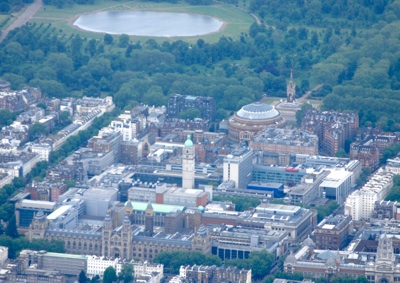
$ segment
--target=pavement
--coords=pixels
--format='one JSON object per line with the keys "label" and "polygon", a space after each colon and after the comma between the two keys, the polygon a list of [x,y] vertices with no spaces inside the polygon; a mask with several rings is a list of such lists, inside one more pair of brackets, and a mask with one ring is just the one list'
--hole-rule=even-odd
{"label": "pavement", "polygon": [[42,7],[43,5],[42,0],[36,0],[26,8],[25,11],[20,14],[20,15],[16,16],[16,18],[6,29],[2,30],[1,29],[0,42],[4,40],[10,31],[18,27],[20,27],[27,23]]}

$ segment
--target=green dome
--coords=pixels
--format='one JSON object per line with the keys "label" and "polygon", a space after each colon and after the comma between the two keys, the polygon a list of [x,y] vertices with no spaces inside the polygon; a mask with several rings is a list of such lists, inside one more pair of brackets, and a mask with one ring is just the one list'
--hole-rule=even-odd
{"label": "green dome", "polygon": [[189,134],[187,137],[187,141],[186,139],[184,146],[185,144],[185,147],[192,147],[193,145],[193,141],[192,143],[191,137]]}

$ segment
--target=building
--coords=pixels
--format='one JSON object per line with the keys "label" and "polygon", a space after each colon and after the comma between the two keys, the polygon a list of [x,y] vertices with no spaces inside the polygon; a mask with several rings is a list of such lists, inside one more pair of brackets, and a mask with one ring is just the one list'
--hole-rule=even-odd
{"label": "building", "polygon": [[120,273],[124,264],[128,264],[133,265],[134,272],[134,276],[136,277],[148,274],[157,273],[163,275],[164,271],[163,270],[163,264],[152,264],[146,261],[145,262],[125,261],[121,259],[117,258],[116,259],[103,257],[93,256],[87,256],[87,269],[86,274],[89,278],[98,275],[102,278],[105,270],[111,266],[115,269],[117,274]]}
{"label": "building", "polygon": [[330,174],[330,170],[323,170],[319,171],[315,171],[310,174],[305,175],[300,183],[288,188],[285,200],[288,204],[293,205],[306,205],[304,206],[310,205],[311,202],[319,197],[321,197],[320,192],[320,185],[326,178]]}
{"label": "building", "polygon": [[365,168],[369,168],[370,172],[374,172],[379,166],[379,164],[380,152],[378,148],[374,143],[372,139],[368,139],[360,142],[355,142],[350,145],[350,152],[349,154],[351,159],[356,159],[360,161],[364,169]]}
{"label": "building", "polygon": [[341,215],[330,215],[319,223],[314,230],[314,237],[315,247],[318,249],[341,250],[348,244],[349,226],[351,221],[351,217],[349,215],[345,216]]}
{"label": "building", "polygon": [[223,181],[233,181],[235,184],[235,188],[246,188],[251,181],[252,177],[251,173],[253,169],[253,151],[249,149],[245,148],[240,148],[225,157],[223,162]]}
{"label": "building", "polygon": [[387,159],[386,165],[385,169],[389,171],[395,173],[393,174],[399,175],[400,173],[400,158],[396,157],[398,158],[391,159]]}
{"label": "building", "polygon": [[297,184],[300,184],[305,175],[307,175],[307,170],[302,166],[298,164],[295,166],[268,166],[256,164],[253,166],[252,177],[252,181],[265,182],[269,182],[282,183],[286,186],[292,187]]}
{"label": "building", "polygon": [[193,208],[197,208],[199,205],[204,207],[207,203],[207,192],[203,190],[199,189],[189,189],[177,187],[178,186],[167,187],[166,184],[156,185],[156,203],[161,204],[179,205]]}
{"label": "building", "polygon": [[182,154],[182,187],[185,189],[190,189],[190,190],[194,188],[195,163],[195,148],[191,139],[190,135],[188,135],[186,140],[184,146]]}
{"label": "building", "polygon": [[27,263],[19,261],[17,264],[13,264],[7,265],[7,268],[5,270],[5,274],[2,275],[3,282],[10,283],[22,282],[37,283],[67,283],[66,277],[61,274],[57,271],[49,270],[39,269],[34,265],[30,265]]}
{"label": "building", "polygon": [[225,283],[229,282],[234,283],[252,283],[251,274],[251,270],[239,269],[235,267],[229,267],[221,266],[223,267],[209,266],[196,266],[198,265],[191,266],[181,266],[180,269],[179,275],[181,278],[185,278],[187,282],[212,283]]}
{"label": "building", "polygon": [[323,250],[316,250],[311,247],[306,245],[295,254],[292,254],[287,257],[284,264],[284,272],[289,273],[298,273],[315,278],[323,278],[330,280],[339,276],[347,276],[355,279],[361,276],[365,276],[369,283],[383,283],[396,282],[400,280],[400,267],[398,264],[398,257],[395,256],[393,249],[393,237],[384,233],[379,236],[378,249],[374,252],[335,251]]}
{"label": "building", "polygon": [[348,195],[352,188],[352,181],[353,173],[343,169],[339,169],[335,170],[332,170],[328,176],[322,182],[319,187],[320,191],[320,196],[328,199],[335,200],[340,206],[344,203]]}
{"label": "building", "polygon": [[15,205],[15,212],[17,227],[23,229],[27,229],[31,223],[34,217],[34,214],[40,211],[46,214],[49,214],[55,210],[56,204],[55,202],[43,201],[36,201],[25,199],[18,201]]}
{"label": "building", "polygon": [[52,149],[50,145],[45,143],[41,144],[35,144],[31,146],[31,149],[33,153],[37,153],[39,155],[40,159],[40,161],[49,161],[49,159],[50,153]]}
{"label": "building", "polygon": [[223,225],[219,226],[211,225],[213,228],[211,235],[213,241],[212,248],[212,254],[220,257],[223,261],[231,259],[244,259],[249,257],[251,252],[266,250],[274,256],[274,260],[278,260],[282,256],[287,253],[288,247],[288,232],[276,230],[269,230],[262,228],[241,228],[240,226],[232,227]]}
{"label": "building", "polygon": [[308,132],[318,136],[320,149],[326,154],[333,157],[339,149],[344,149],[346,140],[350,140],[355,137],[357,131],[359,126],[358,114],[354,113],[345,113],[326,111],[309,110],[304,114],[302,121],[302,128]]}
{"label": "building", "polygon": [[91,138],[88,142],[88,146],[87,147],[91,149],[95,152],[106,153],[112,152],[114,157],[114,162],[118,162],[120,158],[120,148],[122,140],[122,134],[119,132],[105,132],[97,136],[95,136]]}
{"label": "building", "polygon": [[295,242],[300,241],[306,237],[317,224],[317,214],[315,210],[302,208],[298,206],[284,205],[267,203],[263,203],[255,208],[244,212],[218,211],[205,211],[201,216],[201,223],[204,225],[223,225],[221,224],[236,226],[240,226],[245,229],[253,228],[263,229],[271,231],[287,232],[289,242]]}
{"label": "building", "polygon": [[262,103],[257,102],[243,106],[239,111],[238,111],[229,119],[229,123],[228,138],[231,142],[250,142],[252,138],[260,132],[267,128],[282,127],[285,125],[285,120],[280,114],[273,106]]}
{"label": "building", "polygon": [[[287,166],[291,162],[289,155],[299,154],[318,155],[318,137],[315,135],[293,129],[284,129],[268,128],[260,132],[250,141],[249,147],[259,154],[261,153],[265,156],[277,156],[277,160],[274,162],[269,162],[266,164],[275,164],[283,166]],[[271,161],[270,159],[265,161]]]}
{"label": "building", "polygon": [[3,267],[5,263],[8,258],[8,247],[2,246],[0,246],[0,267]]}
{"label": "building", "polygon": [[183,112],[190,109],[195,109],[199,110],[202,116],[200,117],[206,120],[213,121],[215,120],[215,101],[213,97],[195,96],[186,96],[179,94],[175,94],[170,96],[167,107],[167,119],[174,118],[181,118],[180,115]]}
{"label": "building", "polygon": [[109,128],[110,128],[115,131],[120,132],[122,133],[123,141],[130,141],[136,138],[140,132],[141,132],[145,129],[146,125],[146,116],[142,115],[135,117],[128,111],[124,111],[126,112],[120,115],[114,120],[110,122]]}
{"label": "building", "polygon": [[371,217],[373,213],[375,206],[375,202],[378,201],[384,200],[387,195],[394,184],[392,178],[394,173],[380,168],[374,175],[370,177],[369,181],[360,189],[353,192],[348,196],[345,202],[345,209],[344,211],[345,215],[351,215],[352,219],[355,220],[367,219]]}
{"label": "building", "polygon": [[122,141],[121,144],[121,148],[120,150],[121,154],[120,158],[120,162],[126,165],[134,165],[138,164],[138,160],[142,158],[142,153],[143,143],[137,140],[133,140],[129,141]]}
{"label": "building", "polygon": [[80,255],[60,253],[54,253],[52,252],[40,251],[24,250],[20,252],[18,260],[23,262],[25,261],[31,265],[35,265],[38,269],[58,271],[62,275],[70,277],[76,278],[80,271],[87,271],[87,260],[86,256]]}
{"label": "building", "polygon": [[391,202],[393,201],[386,201],[382,200],[380,201],[376,201],[372,215],[372,218],[384,220],[390,220],[397,217],[397,208],[399,205],[397,201]]}
{"label": "building", "polygon": [[30,199],[33,200],[41,200],[46,201],[57,202],[60,195],[61,195],[67,191],[67,187],[64,183],[60,182],[50,182],[46,180],[39,182],[34,180],[26,186],[25,191],[29,193],[30,193]]}

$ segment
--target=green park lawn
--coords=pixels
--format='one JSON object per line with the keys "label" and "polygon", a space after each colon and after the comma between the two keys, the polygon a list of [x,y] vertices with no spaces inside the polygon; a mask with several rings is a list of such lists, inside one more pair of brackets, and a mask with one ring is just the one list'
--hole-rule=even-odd
{"label": "green park lawn", "polygon": [[166,3],[153,3],[137,1],[118,2],[106,0],[101,0],[93,5],[75,5],[61,9],[51,6],[46,6],[34,16],[30,22],[39,24],[42,23],[46,24],[51,23],[53,27],[68,34],[75,34],[79,33],[82,37],[93,38],[102,38],[104,34],[88,32],[75,28],[72,24],[79,15],[93,12],[117,10],[141,10],[165,12],[173,12],[199,14],[212,16],[224,22],[223,26],[219,32],[206,35],[190,37],[182,37],[160,38],[137,36],[131,36],[132,40],[145,41],[150,38],[153,38],[160,42],[167,40],[175,40],[180,39],[191,42],[196,42],[200,37],[209,42],[216,42],[222,36],[237,38],[243,33],[248,31],[250,26],[254,21],[253,17],[247,12],[231,6],[218,3],[208,6],[192,6],[182,2],[176,4]]}

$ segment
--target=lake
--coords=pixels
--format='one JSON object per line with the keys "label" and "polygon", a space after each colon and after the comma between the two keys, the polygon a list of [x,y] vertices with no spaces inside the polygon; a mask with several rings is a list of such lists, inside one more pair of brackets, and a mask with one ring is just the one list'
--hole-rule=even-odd
{"label": "lake", "polygon": [[112,34],[124,34],[140,36],[169,37],[178,37],[202,35],[219,31],[223,24],[221,20],[207,16],[194,14],[142,11],[108,11],[81,15],[74,23],[74,25],[86,31],[97,32]]}

